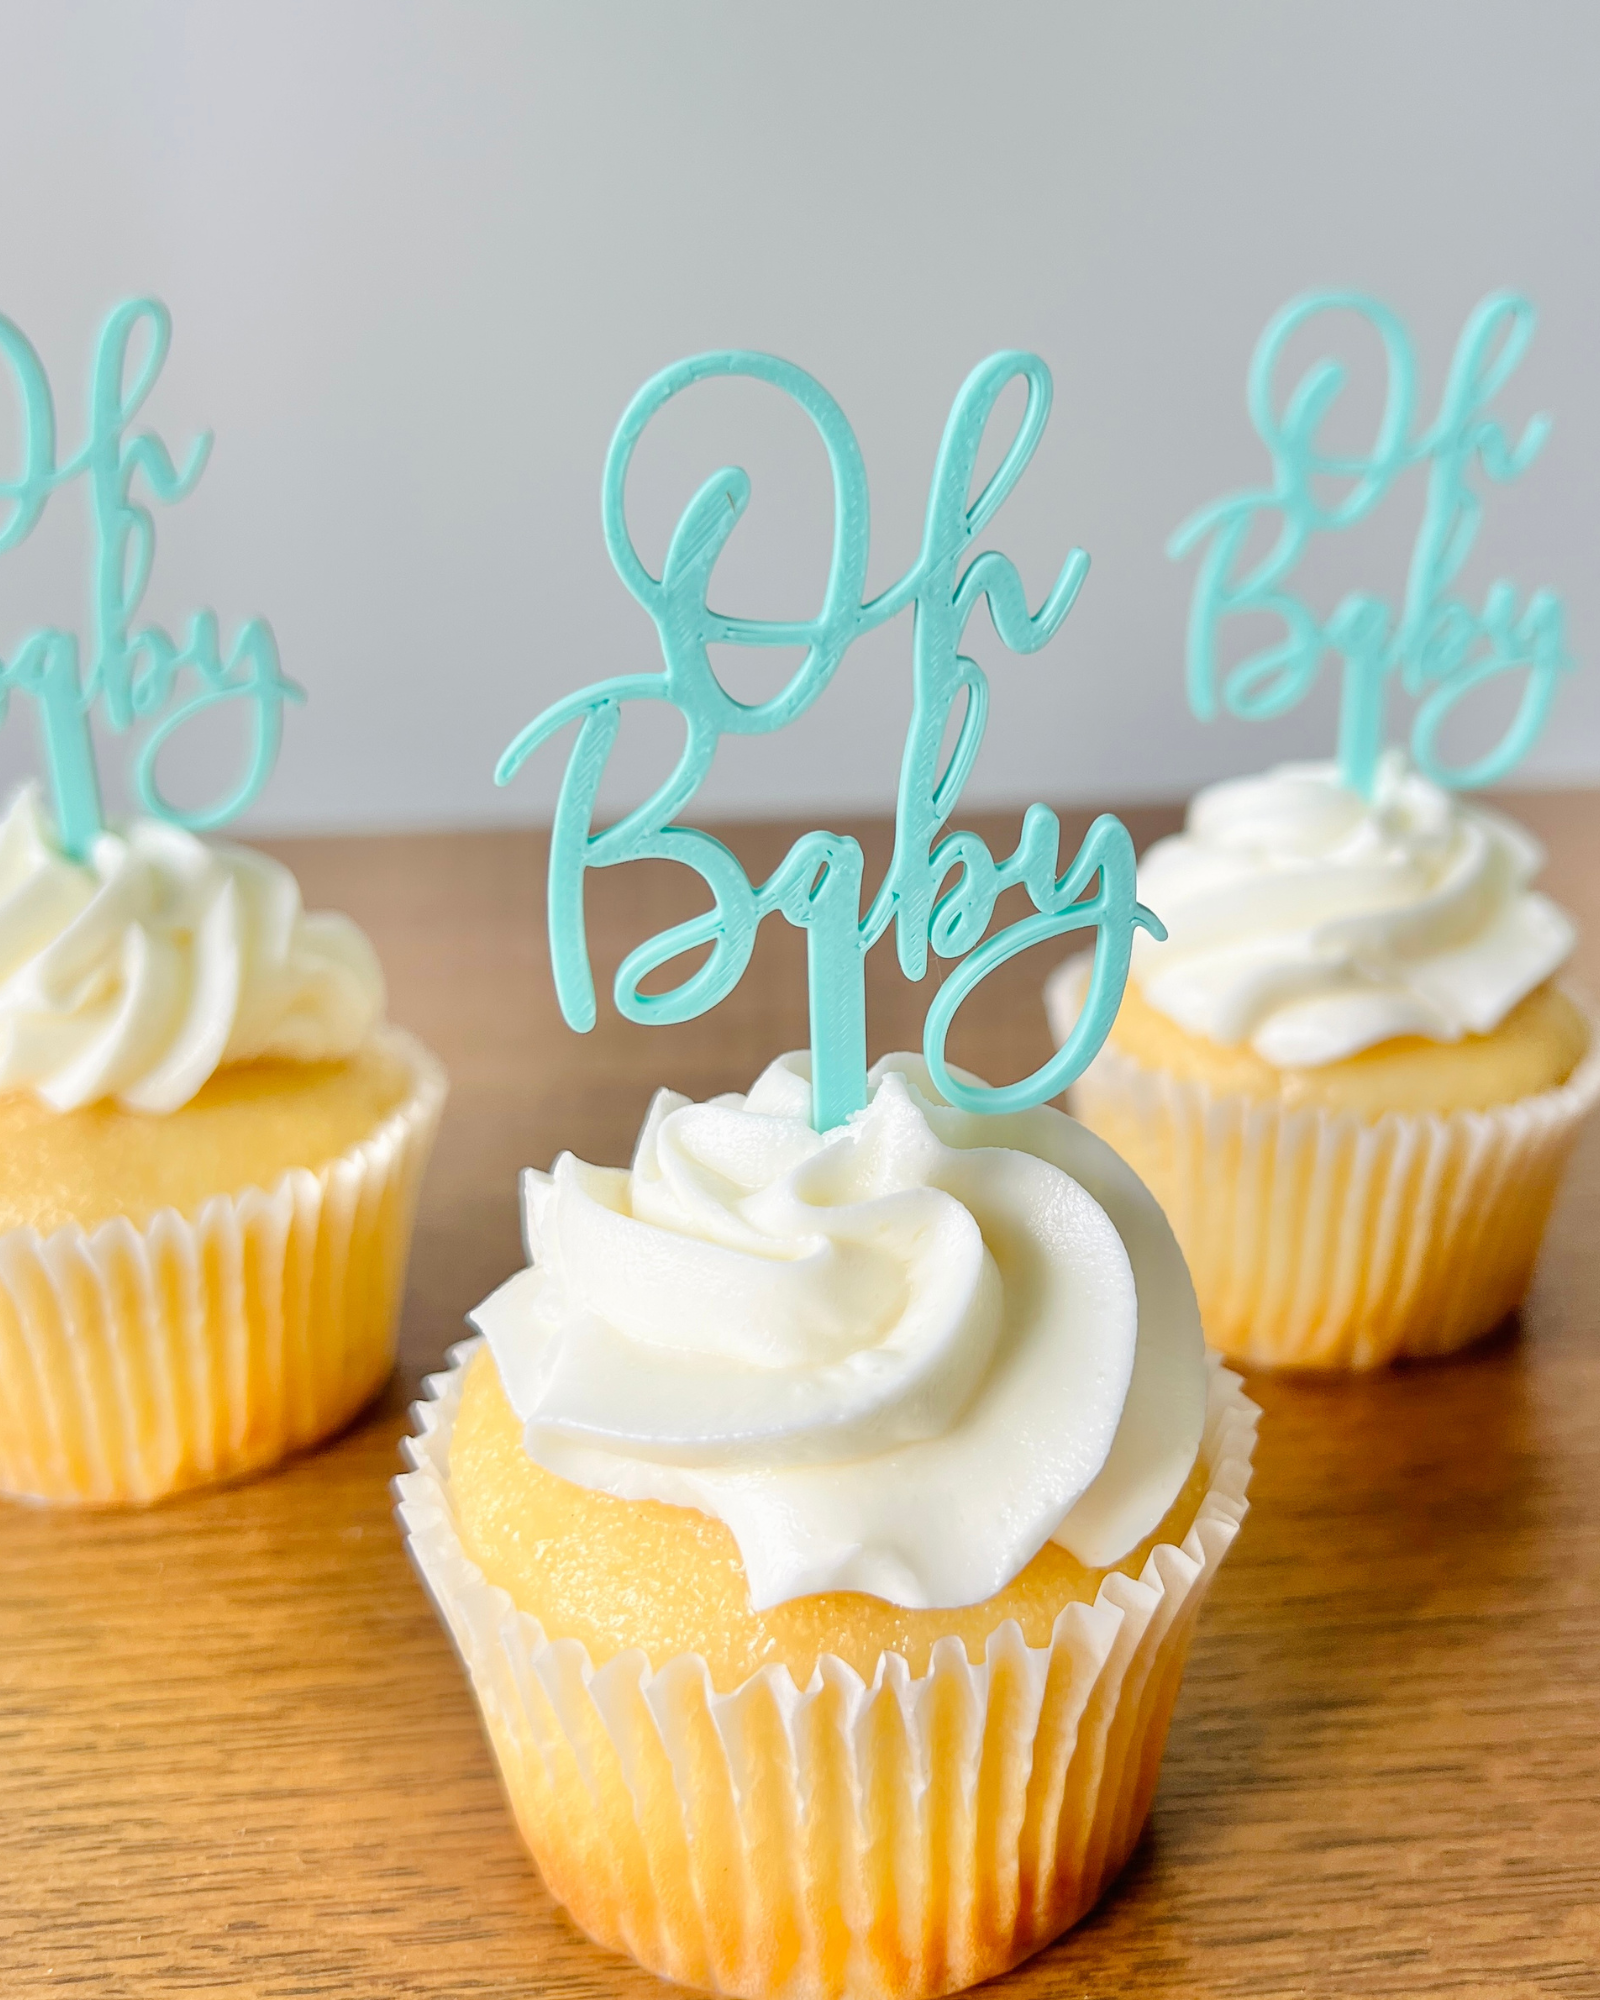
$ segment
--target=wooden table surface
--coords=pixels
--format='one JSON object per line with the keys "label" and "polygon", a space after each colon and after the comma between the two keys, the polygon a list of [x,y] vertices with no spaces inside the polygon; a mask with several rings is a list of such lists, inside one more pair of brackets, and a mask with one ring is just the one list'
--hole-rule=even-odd
{"label": "wooden table surface", "polygon": [[[461,1672],[401,1551],[388,1486],[416,1383],[461,1332],[461,1314],[519,1262],[514,1175],[566,1146],[595,1161],[624,1161],[653,1086],[666,1081],[694,1095],[746,1086],[770,1055],[806,1039],[799,939],[772,925],[744,986],[713,1016],[677,1030],[639,1030],[610,1013],[587,1040],[563,1029],[551,998],[541,930],[540,843],[531,834],[282,842],[312,904],[347,908],[370,930],[389,969],[393,1017],[426,1037],[451,1068],[453,1096],[423,1200],[396,1380],[378,1406],[332,1447],[256,1483],[119,1518],[0,1507],[0,1996],[127,1996],[661,1995],[668,1989],[582,1940],[548,1898],[512,1831]],[[1600,1982],[1600,1130],[1591,1128],[1570,1174],[1523,1320],[1460,1361],[1350,1381],[1253,1380],[1265,1411],[1251,1514],[1208,1607],[1177,1713],[1152,1823],[1121,1884],[1075,1933],[989,1991],[1031,1996],[1597,1996]],[[1600,986],[1600,795],[1545,795],[1511,802],[1552,847],[1547,884],[1586,927],[1579,974]],[[1030,1069],[1047,1049],[1036,966],[1021,960],[952,1053],[997,1078]],[[621,870],[597,896],[596,957],[607,967],[662,920],[671,888]],[[916,1046],[925,992],[901,984],[887,946],[871,959],[872,1047]],[[730,830],[751,871],[771,865],[792,828]],[[1176,816],[1130,813],[1140,844]],[[884,855],[882,829],[863,829],[872,862]]]}

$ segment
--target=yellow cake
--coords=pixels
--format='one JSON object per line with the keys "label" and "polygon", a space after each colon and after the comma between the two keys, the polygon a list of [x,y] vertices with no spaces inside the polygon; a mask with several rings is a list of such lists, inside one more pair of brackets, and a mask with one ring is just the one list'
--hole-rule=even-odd
{"label": "yellow cake", "polygon": [[295,1167],[318,1171],[378,1131],[414,1091],[414,1069],[401,1046],[376,1035],[344,1062],[251,1061],[229,1065],[213,1074],[191,1100],[164,1117],[130,1111],[105,1101],[58,1113],[25,1092],[0,1096],[0,1231],[27,1227],[45,1235],[71,1223],[86,1229],[120,1215],[141,1228],[163,1208],[192,1218],[216,1192],[271,1186]]}
{"label": "yellow cake", "polygon": [[[1260,1365],[1353,1368],[1450,1353],[1497,1326],[1522,1301],[1577,1124],[1600,1093],[1600,1060],[1591,1010],[1556,978],[1574,940],[1569,919],[1528,885],[1542,858],[1529,836],[1499,816],[1444,792],[1388,756],[1371,802],[1344,789],[1333,766],[1290,766],[1198,794],[1184,834],[1156,844],[1141,863],[1140,894],[1170,928],[1168,944],[1140,940],[1123,1005],[1103,1052],[1072,1089],[1072,1110],[1131,1161],[1161,1202],[1189,1259],[1209,1343],[1231,1357]],[[1047,995],[1058,1038],[1076,1018],[1084,973],[1069,961]]]}
{"label": "yellow cake", "polygon": [[1157,1544],[1182,1546],[1210,1484],[1210,1470],[1200,1456],[1160,1523],[1111,1566],[1088,1566],[1056,1542],[1047,1542],[1001,1590],[975,1606],[914,1610],[859,1592],[822,1592],[754,1610],[735,1538],[720,1520],[695,1510],[652,1500],[627,1501],[579,1486],[543,1469],[529,1457],[491,1356],[483,1350],[467,1369],[449,1460],[463,1547],[489,1583],[504,1589],[518,1609],[537,1619],[548,1639],[574,1638],[597,1668],[631,1646],[643,1650],[653,1669],[689,1652],[705,1659],[714,1689],[726,1693],[764,1667],[779,1666],[803,1688],[826,1656],[841,1660],[869,1683],[883,1654],[899,1654],[914,1677],[927,1674],[932,1647],[942,1638],[958,1638],[972,1664],[982,1664],[989,1638],[1010,1619],[1030,1647],[1046,1647],[1057,1619],[1068,1604],[1092,1605],[1109,1573],[1137,1578]]}
{"label": "yellow cake", "polygon": [[1274,1101],[1286,1109],[1314,1108],[1374,1121],[1389,1113],[1449,1115],[1458,1111],[1485,1110],[1551,1091],[1566,1083],[1590,1049],[1591,1028],[1583,1007],[1559,987],[1548,981],[1517,1002],[1499,1024],[1486,1033],[1442,1043],[1415,1036],[1396,1036],[1319,1067],[1284,1068],[1267,1062],[1246,1044],[1225,1045],[1186,1031],[1152,1006],[1136,983],[1130,983],[1109,1038],[1113,1047],[1143,1068],[1198,1085],[1214,1097],[1237,1095]]}
{"label": "yellow cake", "polygon": [[383,983],[370,945],[346,919],[303,913],[292,875],[264,857],[148,821],[103,836],[82,864],[63,855],[30,787],[0,819],[0,1492],[41,1501],[137,1503],[263,1468],[340,1428],[389,1373],[416,1191],[444,1092],[441,1072],[419,1044],[383,1023]]}
{"label": "yellow cake", "polygon": [[561,1161],[524,1182],[530,1264],[472,1316],[486,1337],[431,1383],[399,1494],[412,1553],[465,1660],[517,1821],[551,1889],[592,1937],[685,1984],[728,1994],[928,1999],[1002,1972],[1083,1915],[1123,1865],[1147,1814],[1196,1612],[1243,1513],[1255,1413],[1229,1372],[1204,1361],[1195,1301],[1170,1231],[1133,1175],[1088,1133],[1051,1109],[982,1119],[944,1105],[919,1058],[890,1057],[873,1072],[868,1108],[832,1134],[811,1131],[806,1058],[780,1059],[744,1097],[700,1105],[660,1092],[626,1172]]}

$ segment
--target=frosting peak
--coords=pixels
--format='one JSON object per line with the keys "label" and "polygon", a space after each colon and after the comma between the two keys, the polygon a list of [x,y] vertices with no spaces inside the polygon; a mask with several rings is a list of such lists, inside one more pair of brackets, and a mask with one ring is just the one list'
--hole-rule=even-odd
{"label": "frosting peak", "polygon": [[895,1055],[873,1069],[869,1105],[833,1132],[812,1131],[806,1057],[772,1064],[749,1093],[696,1104],[665,1090],[654,1099],[629,1170],[598,1169],[563,1154],[552,1172],[523,1178],[529,1265],[472,1315],[488,1339],[532,1458],[561,1477],[629,1499],[654,1498],[718,1515],[737,1537],[757,1608],[810,1592],[852,1588],[916,1607],[977,1602],[999,1590],[1053,1535],[1087,1563],[1115,1562],[1156,1526],[1182,1485],[1198,1447],[1205,1395],[1199,1322],[1182,1258],[1151,1196],[1103,1143],[1050,1107],[997,1119],[955,1111],[940,1099],[920,1058]]}
{"label": "frosting peak", "polygon": [[360,929],[341,915],[304,913],[296,880],[284,866],[250,850],[205,841],[179,828],[148,819],[99,836],[86,863],[73,862],[56,845],[34,785],[22,788],[0,821],[0,1089],[28,1089],[62,1112],[110,1097],[129,1110],[162,1113],[178,1110],[222,1064],[264,1057],[327,1061],[353,1053],[383,1014],[384,988],[376,956]]}
{"label": "frosting peak", "polygon": [[1184,832],[1154,844],[1140,863],[1139,892],[1169,927],[1167,944],[1136,940],[1133,971],[1150,1003],[1188,1030],[1224,1044],[1247,1043],[1279,1068],[1316,1067],[1401,1035],[1448,1042],[1489,1031],[1566,960],[1575,938],[1570,919],[1528,885],[1545,858],[1536,841],[1515,824],[1436,785],[1391,752],[1383,758],[1371,801],[1342,784],[1335,764],[1293,764],[1202,790],[1191,803]]}

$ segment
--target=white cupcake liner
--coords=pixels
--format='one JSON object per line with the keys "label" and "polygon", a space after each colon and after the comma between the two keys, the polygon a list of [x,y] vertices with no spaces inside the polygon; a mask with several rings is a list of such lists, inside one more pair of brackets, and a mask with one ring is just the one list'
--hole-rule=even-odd
{"label": "white cupcake liner", "polygon": [[0,1493],[58,1503],[137,1504],[262,1468],[340,1429],[375,1392],[391,1370],[417,1191],[447,1090],[441,1066],[412,1036],[384,1028],[380,1044],[407,1064],[413,1080],[407,1098],[368,1138],[318,1170],[291,1169],[271,1187],[211,1197],[191,1219],[163,1209],[141,1227],[117,1217],[87,1230],[70,1224],[42,1237],[30,1227],[0,1232]]}
{"label": "white cupcake liner", "polygon": [[1147,1814],[1195,1615],[1244,1514],[1257,1413],[1235,1376],[1213,1360],[1202,1454],[1211,1482],[1183,1546],[1157,1545],[1138,1578],[1109,1574],[1093,1603],[1065,1607],[1046,1646],[1030,1648],[1013,1620],[996,1630],[976,1667],[957,1638],[938,1641],[923,1676],[887,1653],[869,1685],[841,1659],[825,1655],[804,1690],[773,1665],[719,1695],[703,1656],[687,1653],[653,1670],[641,1650],[626,1651],[596,1670],[581,1641],[552,1638],[465,1554],[452,1504],[448,1452],[472,1340],[452,1349],[450,1372],[429,1378],[395,1492],[411,1555],[463,1659],[521,1832],[553,1894],[593,1938],[682,1984],[739,1996],[927,1996],[955,1991],[1015,1964],[1082,1916],[1125,1862]]}
{"label": "white cupcake liner", "polygon": [[[1191,1269],[1208,1341],[1230,1358],[1256,1365],[1361,1370],[1400,1359],[1445,1356],[1487,1333],[1518,1306],[1527,1289],[1561,1176],[1583,1119],[1600,1099],[1600,1018],[1582,996],[1568,992],[1590,1022],[1590,1050],[1564,1085],[1501,1106],[1443,1114],[1390,1112],[1375,1119],[1227,1093],[1144,1066],[1109,1042],[1069,1092],[1071,1111],[1124,1156],[1162,1204]],[[1070,960],[1048,983],[1047,1004],[1058,1039],[1074,1020],[1086,972]]]}

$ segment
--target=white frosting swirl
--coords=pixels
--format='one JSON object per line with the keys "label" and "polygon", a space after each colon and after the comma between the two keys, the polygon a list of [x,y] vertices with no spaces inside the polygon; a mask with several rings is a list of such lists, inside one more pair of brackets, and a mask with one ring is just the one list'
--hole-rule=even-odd
{"label": "white frosting swirl", "polygon": [[304,913],[296,880],[286,868],[256,852],[211,842],[147,819],[99,837],[87,863],[72,862],[57,846],[34,785],[19,792],[0,822],[0,1089],[28,1089],[62,1112],[110,1097],[128,1109],[165,1114],[183,1106],[223,1064],[264,1057],[322,1061],[352,1054],[383,1014],[384,986],[376,955],[360,929],[341,915]]}
{"label": "white frosting swirl", "polygon": [[1155,1200],[1111,1149],[1053,1107],[990,1119],[944,1105],[919,1057],[891,1056],[873,1070],[868,1108],[826,1135],[809,1127],[809,1057],[788,1055],[771,1065],[748,1094],[696,1104],[665,1090],[654,1099],[630,1171],[595,1168],[563,1154],[551,1173],[523,1177],[529,1264],[471,1316],[487,1337],[534,1461],[590,1489],[690,1506],[723,1519],[737,1539],[757,1609],[820,1590],[858,1589],[914,1608],[978,1603],[1005,1585],[1052,1536],[1090,1565],[1116,1562],[1157,1526],[1193,1466],[1206,1403],[1201,1332],[1187,1269]]}
{"label": "white frosting swirl", "polygon": [[1422,1036],[1445,1043],[1489,1031],[1566,960],[1574,942],[1573,925],[1551,901],[1526,888],[1545,858],[1536,840],[1511,822],[1438,787],[1391,752],[1383,760],[1371,802],[1342,784],[1333,764],[1293,764],[1202,790],[1191,803],[1184,833],[1153,844],[1139,865],[1139,895],[1167,924],[1168,942],[1137,938],[1133,971],[1148,1002],[1187,1030],[1222,1044],[1246,1043],[1276,1068],[1316,1067],[1398,1036]]}

